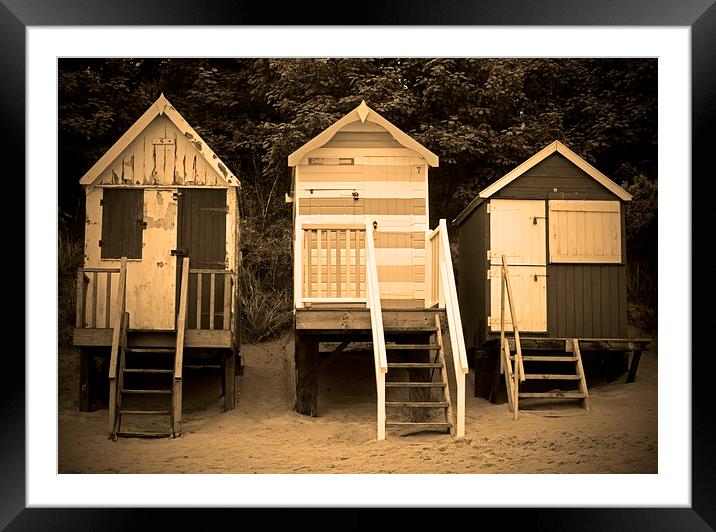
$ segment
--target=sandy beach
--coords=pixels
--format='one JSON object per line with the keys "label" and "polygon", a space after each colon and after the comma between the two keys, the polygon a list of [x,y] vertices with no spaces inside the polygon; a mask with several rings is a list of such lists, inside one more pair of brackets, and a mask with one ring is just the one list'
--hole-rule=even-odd
{"label": "sandy beach", "polygon": [[223,412],[218,369],[185,370],[183,435],[175,439],[121,439],[115,443],[106,438],[107,408],[87,413],[78,412],[78,352],[73,348],[60,348],[58,414],[59,448],[59,473],[469,473],[657,473],[657,348],[655,340],[650,351],[643,353],[635,383],[625,384],[625,375],[618,380],[590,388],[592,414],[588,414],[575,402],[536,411],[522,410],[516,422],[505,404],[494,404],[474,396],[474,373],[467,374],[466,435],[462,439],[431,431],[400,436],[389,432],[386,441],[375,441],[375,383],[372,357],[348,354],[335,359],[319,376],[319,417],[312,418],[293,413],[293,338],[289,333],[275,342],[241,346],[245,364],[235,410]]}

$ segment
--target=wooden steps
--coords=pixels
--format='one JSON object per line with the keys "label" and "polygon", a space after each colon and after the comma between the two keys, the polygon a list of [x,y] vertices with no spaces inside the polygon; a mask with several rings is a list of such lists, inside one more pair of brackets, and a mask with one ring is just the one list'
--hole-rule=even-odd
{"label": "wooden steps", "polygon": [[586,398],[584,394],[580,392],[562,391],[555,392],[519,392],[518,396],[521,398],[556,398],[578,399]]}
{"label": "wooden steps", "polygon": [[135,415],[170,415],[172,411],[168,410],[120,410],[120,414]]}
{"label": "wooden steps", "polygon": [[172,390],[158,389],[131,389],[121,388],[121,392],[125,394],[172,394]]}
{"label": "wooden steps", "polygon": [[133,431],[119,431],[116,436],[123,437],[150,438],[161,438],[173,436],[172,432],[159,432],[139,431],[141,432]]}
{"label": "wooden steps", "polygon": [[387,364],[388,372],[386,377],[402,372],[408,374],[408,380],[386,379],[385,383],[387,418],[385,425],[387,429],[415,432],[422,431],[439,431],[455,434],[455,428],[448,384],[440,323],[440,315],[436,312],[434,317],[436,325],[428,330],[431,340],[424,343],[415,343],[415,330],[404,334],[405,340],[391,331],[391,343],[385,345],[388,360]]}
{"label": "wooden steps", "polygon": [[[563,352],[555,351],[551,354],[543,352],[538,355],[524,354],[520,357],[524,365],[524,370],[520,370],[518,348],[519,342],[515,342],[515,354],[510,352],[511,345],[506,338],[503,344],[503,361],[509,402],[516,419],[519,408],[520,399],[554,399],[581,400],[582,404],[586,411],[590,412],[589,396],[581,358],[581,353],[578,339],[574,339],[563,344]],[[533,363],[544,368],[544,364],[554,364],[554,368],[565,370],[561,373],[556,372],[544,373],[535,371]],[[567,382],[576,382],[578,390],[562,389]],[[519,389],[531,383],[543,389]],[[543,388],[553,385],[549,390]]]}
{"label": "wooden steps", "polygon": [[386,344],[386,350],[427,350],[436,351],[440,349],[440,346],[433,344]]}
{"label": "wooden steps", "polygon": [[424,388],[445,387],[445,383],[439,382],[420,382],[398,381],[389,381],[385,383],[386,387],[403,388]]}
{"label": "wooden steps", "polygon": [[445,401],[386,401],[386,407],[400,407],[423,408],[447,408],[449,404]]}
{"label": "wooden steps", "polygon": [[151,347],[140,348],[136,347],[128,347],[125,352],[138,353],[165,354],[171,354],[175,353],[175,349],[171,348]]}
{"label": "wooden steps", "polygon": [[125,374],[130,373],[135,373],[158,374],[162,374],[173,373],[173,371],[169,369],[158,369],[136,368],[125,368],[124,371]]}
{"label": "wooden steps", "polygon": [[446,431],[452,430],[452,423],[444,422],[401,422],[389,421],[385,423],[388,428],[403,429],[411,429],[415,431],[433,430]]}
{"label": "wooden steps", "polygon": [[[522,361],[535,362],[573,362],[577,361],[577,358],[573,356],[543,356],[526,355],[522,356]],[[513,361],[515,360],[515,356],[510,356],[510,360]]]}
{"label": "wooden steps", "polygon": [[526,380],[580,380],[580,376],[575,374],[576,375],[566,374],[526,374],[525,376]]}
{"label": "wooden steps", "polygon": [[[174,372],[176,349],[148,346],[146,347],[132,347],[125,350],[119,362],[119,382],[117,398],[117,437],[140,437],[155,438],[172,436],[174,425]],[[155,431],[157,421],[147,424],[138,422],[137,418],[145,418],[149,416],[163,419],[168,431]],[[129,419],[133,430],[122,429],[122,425],[126,425]],[[161,407],[157,408],[157,400],[162,402]],[[132,407],[125,406],[130,400]]]}
{"label": "wooden steps", "polygon": [[434,362],[430,363],[426,363],[418,362],[420,363],[406,362],[392,363],[388,362],[388,368],[413,368],[434,369],[441,368],[442,364]]}
{"label": "wooden steps", "polygon": [[[182,373],[188,297],[189,257],[182,258],[181,280],[178,306],[177,325],[175,330],[154,331],[130,329],[130,315],[126,310],[126,285],[127,257],[121,259],[120,277],[114,311],[117,317],[112,333],[112,347],[108,375],[110,383],[108,431],[109,438],[116,441],[118,437],[157,437],[178,436],[181,432],[182,394]],[[136,416],[142,419],[162,417],[168,425],[168,431],[157,431],[154,423],[145,422],[137,427]],[[121,426],[128,418],[135,421],[130,430]],[[163,399],[164,404],[158,405]]]}

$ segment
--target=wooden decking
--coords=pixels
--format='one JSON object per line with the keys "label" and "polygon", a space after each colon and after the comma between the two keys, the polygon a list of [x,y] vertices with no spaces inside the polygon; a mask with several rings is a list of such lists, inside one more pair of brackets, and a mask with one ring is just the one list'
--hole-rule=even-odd
{"label": "wooden decking", "polygon": [[[299,334],[341,334],[359,331],[371,331],[370,309],[322,309],[296,309],[295,316],[295,331]],[[419,331],[430,332],[435,329],[435,313],[444,313],[445,309],[400,309],[382,308],[383,329],[387,332],[398,332],[402,331],[421,332]]]}
{"label": "wooden decking", "polygon": [[[225,348],[229,349],[233,347],[231,330],[218,330],[188,329],[185,333],[184,347],[189,348]],[[73,335],[73,344],[77,347],[111,347],[113,328],[75,328]],[[173,340],[166,336],[160,335],[156,335],[156,342],[165,342],[167,347],[173,347]],[[163,331],[146,331],[147,335],[157,332],[161,333]],[[144,331],[140,331],[129,329],[133,333],[141,333]],[[155,347],[161,347],[164,345],[158,345]]]}
{"label": "wooden decking", "polygon": [[[631,353],[631,358],[626,383],[634,382],[642,351],[649,350],[651,339],[643,339],[615,338],[609,339],[579,338],[579,345],[582,352],[622,352]],[[520,337],[522,351],[561,351],[571,351],[571,338],[530,337]],[[484,354],[491,356],[499,352],[500,338],[496,337],[487,339],[483,346],[483,350],[476,352],[477,356]],[[507,338],[511,350],[515,349],[515,338]]]}

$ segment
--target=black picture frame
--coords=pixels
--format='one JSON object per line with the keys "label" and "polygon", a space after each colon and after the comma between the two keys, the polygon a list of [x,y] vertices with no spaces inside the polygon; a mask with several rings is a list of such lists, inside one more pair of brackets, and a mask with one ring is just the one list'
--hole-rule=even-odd
{"label": "black picture frame", "polygon": [[[626,0],[605,2],[558,0],[525,1],[489,0],[481,2],[457,1],[444,4],[413,0],[351,6],[355,11],[336,10],[336,4],[299,2],[276,7],[268,3],[238,1],[205,0],[199,10],[196,2],[125,0],[0,0],[0,59],[2,82],[0,144],[4,153],[25,154],[25,31],[28,26],[142,25],[237,25],[330,24],[409,25],[470,25],[685,26],[691,28],[692,91],[692,175],[700,175],[699,182],[714,175],[709,159],[716,145],[715,123],[716,99],[716,9],[711,0]],[[510,515],[509,526],[528,524],[531,529],[629,530],[710,530],[716,527],[716,489],[714,479],[716,446],[715,423],[705,391],[710,390],[711,358],[706,351],[692,358],[692,505],[688,508],[548,508],[471,510],[471,514],[460,513],[450,517],[473,527],[491,516],[503,520]],[[226,517],[207,514],[212,510],[167,512],[159,509],[131,509],[25,508],[25,410],[25,360],[17,354],[25,349],[24,342],[8,351],[4,361],[6,377],[0,391],[0,417],[3,435],[0,456],[0,525],[10,530],[93,529],[112,530],[146,528],[154,524],[205,527],[209,521]],[[341,517],[342,528],[363,528],[373,523],[369,510],[354,509]],[[401,524],[419,523],[423,527],[433,522],[445,526],[445,516],[413,509]],[[706,313],[698,313],[693,302],[692,332],[709,331]],[[708,212],[704,196],[691,195],[694,214]],[[25,175],[24,157],[12,157],[18,175]],[[697,354],[696,343],[689,345],[690,331],[684,331],[684,345]],[[314,511],[305,509],[300,516],[308,522]],[[325,514],[311,524],[330,523]],[[22,181],[17,194],[27,202]],[[273,512],[273,519],[284,517],[281,512]],[[490,515],[474,517],[472,511]],[[272,522],[263,515],[264,525]]]}

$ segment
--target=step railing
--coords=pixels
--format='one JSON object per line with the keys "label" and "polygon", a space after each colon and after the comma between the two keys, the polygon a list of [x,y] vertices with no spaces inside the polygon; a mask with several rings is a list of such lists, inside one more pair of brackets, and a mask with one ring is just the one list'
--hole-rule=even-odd
{"label": "step railing", "polygon": [[[500,313],[500,371],[505,374],[508,398],[508,403],[513,413],[513,419],[517,420],[519,411],[519,383],[525,381],[525,374],[516,312],[514,299],[510,284],[509,273],[506,256],[502,254],[501,261],[501,289],[500,302],[501,306]],[[515,354],[514,367],[512,364],[509,343],[505,334],[505,295],[507,295],[508,308],[509,308],[515,344]]]}
{"label": "step railing", "polygon": [[[182,388],[183,356],[189,297],[189,289],[190,261],[189,257],[184,257],[182,263],[182,270],[181,283],[178,302],[179,306],[177,318],[175,353],[175,360],[173,376],[172,411],[172,432],[174,437],[181,436],[182,410]],[[226,328],[229,323],[225,313],[224,320],[224,324]],[[213,290],[213,273],[212,275],[212,294]],[[228,289],[225,294],[225,298],[229,293]],[[226,275],[227,280],[230,277]],[[224,307],[226,310],[226,302]]]}
{"label": "step railing", "polygon": [[366,263],[366,245],[367,225],[355,224],[304,224],[298,220],[294,245],[294,308],[301,308],[317,304],[365,304],[367,296]]}
{"label": "step railing", "polygon": [[114,319],[108,377],[109,381],[109,425],[108,435],[109,439],[116,439],[119,418],[118,413],[118,401],[120,392],[117,385],[118,367],[118,361],[125,356],[127,332],[129,324],[129,314],[125,312],[126,306],[127,257],[122,257],[119,272],[119,280],[117,290],[117,296],[114,303],[113,313]]}
{"label": "step railing", "polygon": [[384,440],[386,429],[385,380],[388,368],[379,287],[372,224],[366,223],[365,229],[366,287],[367,304],[370,311],[377,394],[377,440]]}
{"label": "step railing", "polygon": [[427,264],[430,266],[426,278],[426,307],[430,308],[435,307],[445,309],[447,318],[456,383],[457,394],[456,415],[456,437],[462,437],[465,433],[465,376],[469,371],[456,288],[446,221],[441,219],[437,228],[429,234],[426,243]]}
{"label": "step railing", "polygon": [[232,298],[235,282],[233,270],[192,268],[194,269],[182,270],[181,283],[186,277],[189,281],[185,298],[187,305],[187,328],[194,330],[230,330],[232,326]]}
{"label": "step railing", "polygon": [[84,267],[78,269],[76,287],[76,328],[113,328],[111,311],[113,307],[113,300],[112,287],[120,273],[120,268],[96,268]]}

